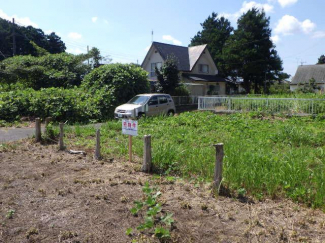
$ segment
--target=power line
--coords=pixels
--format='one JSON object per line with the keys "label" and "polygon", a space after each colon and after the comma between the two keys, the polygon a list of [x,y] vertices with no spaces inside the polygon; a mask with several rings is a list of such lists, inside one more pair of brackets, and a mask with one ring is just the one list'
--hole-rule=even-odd
{"label": "power line", "polygon": [[286,57],[282,58],[285,59],[296,56],[308,50],[312,49],[318,45],[324,42],[323,41],[322,39],[321,41],[317,43],[312,46],[305,49],[300,52],[296,53],[292,55],[290,55]]}

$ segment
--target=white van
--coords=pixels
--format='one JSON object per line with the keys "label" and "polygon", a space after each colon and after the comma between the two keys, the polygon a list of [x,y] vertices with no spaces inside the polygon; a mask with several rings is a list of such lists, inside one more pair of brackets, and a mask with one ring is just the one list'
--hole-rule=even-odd
{"label": "white van", "polygon": [[132,118],[134,119],[144,116],[166,115],[170,116],[175,114],[176,110],[173,99],[170,95],[166,94],[158,93],[152,94],[140,94],[134,97],[129,101],[127,103],[117,107],[114,113],[115,118]]}

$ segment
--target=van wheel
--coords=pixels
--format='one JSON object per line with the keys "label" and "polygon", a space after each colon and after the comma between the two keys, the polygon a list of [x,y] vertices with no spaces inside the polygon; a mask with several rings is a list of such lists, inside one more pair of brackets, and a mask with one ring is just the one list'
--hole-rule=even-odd
{"label": "van wheel", "polygon": [[174,110],[170,110],[167,112],[167,116],[174,116],[175,113]]}

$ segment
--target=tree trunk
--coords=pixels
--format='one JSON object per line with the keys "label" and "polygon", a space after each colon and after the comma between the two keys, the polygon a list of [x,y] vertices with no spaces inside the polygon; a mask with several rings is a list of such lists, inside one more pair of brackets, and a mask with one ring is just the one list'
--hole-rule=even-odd
{"label": "tree trunk", "polygon": [[255,79],[254,86],[254,94],[257,94],[259,90],[258,89],[258,84],[256,80]]}
{"label": "tree trunk", "polygon": [[244,80],[243,84],[245,89],[247,93],[251,93],[250,92],[251,89],[249,80],[248,80],[244,78]]}

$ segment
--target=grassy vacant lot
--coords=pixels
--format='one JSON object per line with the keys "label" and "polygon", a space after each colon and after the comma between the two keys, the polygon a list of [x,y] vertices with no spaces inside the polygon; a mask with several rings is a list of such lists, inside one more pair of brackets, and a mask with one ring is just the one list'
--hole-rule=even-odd
{"label": "grassy vacant lot", "polygon": [[[209,181],[213,176],[215,156],[215,151],[212,145],[223,141],[225,149],[223,185],[234,195],[249,195],[259,199],[289,197],[295,201],[302,202],[309,206],[324,208],[325,204],[325,121],[320,118],[293,118],[265,117],[257,113],[226,115],[218,115],[208,112],[184,113],[176,117],[164,118],[160,117],[143,119],[139,120],[139,136],[134,138],[134,152],[141,158],[143,151],[143,135],[152,134],[153,160],[156,173],[174,175],[190,178],[196,181],[204,180]],[[111,121],[102,126],[102,149],[105,157],[127,156],[127,136],[121,134],[121,121]],[[68,129],[67,145],[93,150],[95,129],[88,127],[78,127],[74,130]]]}
{"label": "grassy vacant lot", "polygon": [[[158,199],[164,214],[173,213],[174,225],[170,229],[171,239],[164,242],[198,243],[228,242],[325,242],[325,218],[324,213],[287,200],[246,200],[242,197],[213,197],[209,183],[198,182],[197,180],[189,181],[178,177],[151,175],[139,172],[141,162],[138,157],[132,164],[125,160],[108,157],[100,161],[93,160],[93,148],[89,149],[87,155],[72,155],[63,151],[58,151],[57,145],[44,145],[36,144],[31,140],[25,140],[21,142],[0,145],[0,243],[32,242],[93,243],[112,243],[135,242],[139,243],[162,242],[154,234],[153,228],[143,230],[141,234],[136,228],[142,224],[147,216],[143,210],[135,218],[130,210],[134,205],[134,201],[144,201],[143,186],[148,181],[151,187],[157,187],[162,194]],[[104,144],[114,150],[113,145]],[[134,229],[130,233],[129,228]]]}

